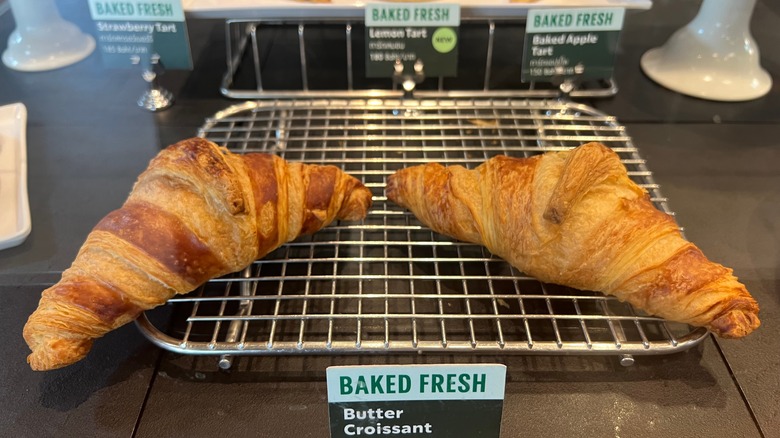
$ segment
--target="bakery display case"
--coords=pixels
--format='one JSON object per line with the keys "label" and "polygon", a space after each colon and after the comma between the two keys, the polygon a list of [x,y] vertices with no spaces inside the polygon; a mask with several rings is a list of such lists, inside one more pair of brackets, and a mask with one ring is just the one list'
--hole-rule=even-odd
{"label": "bakery display case", "polygon": [[[340,366],[467,365],[498,364],[506,369],[500,436],[697,436],[721,434],[774,437],[777,400],[776,301],[777,131],[780,102],[776,89],[751,102],[725,103],[700,100],[663,88],[641,73],[640,57],[695,17],[700,2],[646,1],[458,1],[462,15],[457,75],[431,75],[428,66],[381,79],[367,75],[363,1],[184,0],[193,70],[164,69],[165,58],[148,83],[139,65],[125,69],[104,68],[98,51],[68,68],[32,73],[0,68],[0,106],[22,101],[26,110],[26,161],[31,231],[23,242],[0,251],[0,329],[7,347],[0,379],[0,436],[329,436],[327,369]],[[192,137],[197,144],[215,144],[239,158],[265,152],[295,163],[335,166],[367,187],[373,203],[362,219],[336,220],[315,233],[298,237],[234,273],[214,278],[94,340],[86,357],[66,367],[47,371],[31,371],[23,328],[40,303],[41,293],[59,282],[95,228],[125,204],[139,177],[167,146]],[[527,161],[566,152],[590,142],[601,143],[615,153],[630,182],[645,191],[653,208],[674,218],[678,230],[712,260],[730,267],[761,307],[761,327],[742,339],[722,339],[703,328],[665,320],[603,293],[542,282],[479,245],[434,231],[420,211],[400,206],[386,191],[388,178],[400,170],[430,163],[474,169],[499,154]],[[563,77],[534,82],[520,81],[529,10],[589,6],[627,9],[611,79]],[[758,0],[751,27],[766,71],[776,77],[779,53],[771,43],[778,12],[772,2]],[[90,34],[94,25],[84,1],[56,0],[63,18]],[[135,103],[152,82],[175,96],[169,108],[151,114]],[[14,31],[14,17],[0,6],[0,42]],[[157,229],[158,248],[176,233]],[[0,135],[0,158],[8,152]]]}

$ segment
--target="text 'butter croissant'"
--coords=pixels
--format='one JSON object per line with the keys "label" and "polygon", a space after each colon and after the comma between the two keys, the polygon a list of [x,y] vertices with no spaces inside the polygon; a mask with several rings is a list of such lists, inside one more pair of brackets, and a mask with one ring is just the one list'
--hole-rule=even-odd
{"label": "text 'butter croissant'", "polygon": [[358,220],[365,216],[371,203],[371,192],[357,180],[335,167],[291,163],[270,154],[233,154],[206,140],[194,138],[173,145],[160,152],[140,176],[124,205],[101,220],[88,236],[71,267],[64,272],[60,282],[43,292],[38,308],[28,319],[23,335],[32,352],[27,359],[34,370],[48,370],[68,365],[83,358],[89,350],[94,339],[134,319],[143,311],[162,304],[175,295],[191,291],[209,279],[240,270],[281,245],[303,234],[313,233],[337,219]]}
{"label": "text 'butter croissant'", "polygon": [[651,314],[670,320],[705,327],[721,337],[736,338],[747,335],[760,325],[757,303],[729,269],[708,260],[696,246],[684,239],[673,219],[653,206],[647,193],[630,179],[617,154],[601,144],[590,143],[568,151],[544,154],[524,159],[496,156],[472,170],[457,166],[444,167],[438,164],[429,164],[402,169],[388,179],[387,198],[413,212],[420,221],[436,231],[464,241],[481,244],[522,271],[542,281],[609,294]]}

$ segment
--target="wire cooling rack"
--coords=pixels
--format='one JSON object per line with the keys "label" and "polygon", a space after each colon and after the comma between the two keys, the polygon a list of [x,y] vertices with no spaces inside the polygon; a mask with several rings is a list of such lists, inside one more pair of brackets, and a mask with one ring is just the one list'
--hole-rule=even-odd
{"label": "wire cooling rack", "polygon": [[288,244],[236,274],[211,281],[191,294],[170,300],[174,315],[166,328],[155,327],[144,314],[137,323],[144,334],[161,347],[180,353],[221,355],[219,366],[229,368],[232,355],[253,355],[429,352],[618,355],[625,366],[633,363],[633,355],[671,353],[692,347],[705,338],[707,331],[650,317],[609,296],[542,283],[523,274],[479,246],[458,242],[431,231],[409,213],[386,199],[384,191],[386,177],[401,168],[431,161],[474,167],[497,153],[520,157],[575,147],[588,141],[599,141],[617,151],[633,180],[646,189],[657,207],[670,214],[667,203],[622,125],[587,106],[551,100],[389,100],[351,99],[248,102],[228,108],[206,121],[199,134],[238,153],[271,152],[293,161],[335,165],[363,181],[373,192],[374,205],[362,222],[340,222]]}

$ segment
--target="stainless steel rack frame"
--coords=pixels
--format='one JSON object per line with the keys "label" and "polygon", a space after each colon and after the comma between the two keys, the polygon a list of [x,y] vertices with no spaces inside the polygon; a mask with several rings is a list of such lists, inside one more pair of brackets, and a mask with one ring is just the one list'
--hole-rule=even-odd
{"label": "stainless steel rack frame", "polygon": [[388,201],[384,194],[385,178],[400,168],[430,161],[473,167],[497,153],[521,157],[570,148],[592,140],[601,142],[618,152],[632,179],[646,189],[657,207],[671,215],[666,201],[623,126],[614,119],[586,106],[553,100],[493,99],[408,100],[380,99],[269,101],[248,102],[231,107],[208,119],[199,134],[238,153],[265,151],[296,161],[336,165],[360,179],[372,190],[374,203],[366,219],[358,223],[337,223],[319,232],[286,245],[238,273],[212,281],[188,295],[169,300],[173,313],[170,327],[159,329],[143,314],[137,323],[144,334],[157,345],[178,353],[221,356],[220,367],[229,368],[232,355],[336,354],[420,352],[535,354],[618,355],[625,366],[633,363],[633,355],[665,354],[687,349],[702,341],[708,332],[643,314],[611,297],[542,283],[519,272],[479,246],[455,241],[426,229],[413,215]]}
{"label": "stainless steel rack frame", "polygon": [[[353,18],[316,19],[308,17],[275,18],[269,19],[226,19],[226,69],[220,89],[225,97],[240,99],[334,98],[400,98],[404,94],[392,80],[370,80],[362,76],[362,46],[356,47],[356,34],[362,31],[362,20]],[[463,33],[466,26],[475,26],[477,31],[472,36],[478,36],[485,46],[474,48],[480,61],[460,67],[459,75],[472,73],[480,76],[469,85],[457,86],[452,79],[443,77],[429,78],[436,88],[418,87],[414,94],[420,98],[477,98],[481,97],[518,98],[555,98],[562,94],[557,84],[533,83],[513,84],[511,89],[495,87],[496,33],[497,26],[511,26],[524,35],[525,17],[515,17],[501,19],[463,18]],[[260,32],[265,28],[287,29],[297,34],[296,47],[288,47],[286,59],[299,59],[296,66],[288,66],[294,76],[301,75],[298,83],[285,89],[269,88],[264,76],[268,71],[280,71],[274,66],[266,65]],[[619,89],[613,79],[574,83],[575,88],[567,93],[573,98],[604,97],[615,95]],[[343,53],[343,64],[336,66],[312,66],[312,53],[322,52]],[[522,39],[517,39],[509,54],[505,54],[501,58],[511,57],[515,67],[510,76],[519,77],[519,64],[522,53]],[[325,40],[315,38],[307,40],[307,30],[315,26],[338,29],[336,38],[332,32]],[[311,86],[312,77],[330,71],[335,73],[324,87]]]}

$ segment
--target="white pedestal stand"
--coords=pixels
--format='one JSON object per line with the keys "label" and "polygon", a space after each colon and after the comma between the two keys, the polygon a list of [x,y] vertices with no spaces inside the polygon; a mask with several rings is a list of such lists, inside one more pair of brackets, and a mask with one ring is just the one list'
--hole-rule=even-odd
{"label": "white pedestal stand", "polygon": [[95,49],[95,42],[92,37],[81,32],[79,28],[71,23],[62,19],[53,0],[10,0],[11,7],[17,26],[9,37],[7,50],[3,53],[2,58],[3,63],[10,68],[22,71],[39,71],[55,69],[75,63],[87,57]]}
{"label": "white pedestal stand", "polygon": [[719,101],[741,101],[755,99],[769,93],[773,80],[760,65],[759,50],[749,31],[750,18],[757,0],[704,0],[697,16],[690,23],[673,34],[664,46],[646,51],[641,60],[641,67],[650,78],[665,87],[684,94],[700,98]]}

